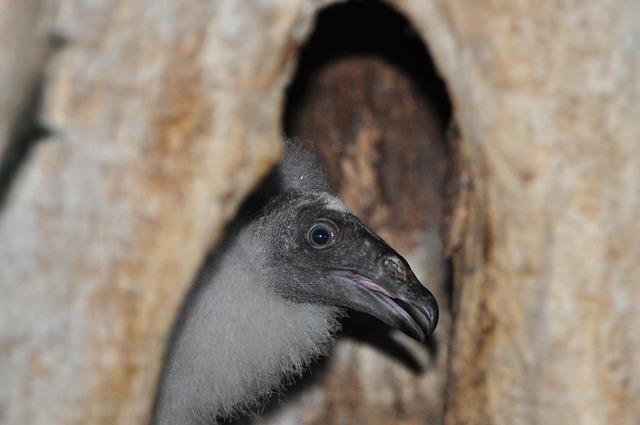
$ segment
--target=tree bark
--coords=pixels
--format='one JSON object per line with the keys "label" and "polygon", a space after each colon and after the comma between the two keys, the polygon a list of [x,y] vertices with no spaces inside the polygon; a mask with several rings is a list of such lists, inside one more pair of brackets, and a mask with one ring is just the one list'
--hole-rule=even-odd
{"label": "tree bark", "polygon": [[[0,409],[1,424],[146,424],[165,345],[176,311],[203,258],[244,196],[279,157],[284,89],[317,10],[332,1],[159,1],[37,1],[2,0],[0,14],[0,150],[4,192],[0,208]],[[634,304],[640,297],[640,126],[640,6],[632,0],[613,2],[601,0],[520,2],[440,0],[391,0],[387,2],[406,16],[427,44],[448,87],[462,138],[456,145],[461,169],[455,191],[459,196],[450,215],[448,247],[454,254],[455,300],[444,414],[445,424],[640,424],[640,374],[640,312]],[[27,112],[50,132],[15,163],[8,161],[17,127],[40,74],[43,78],[41,109]],[[342,414],[331,422],[348,424],[349,400],[335,400],[331,407]],[[390,366],[395,383],[412,380]],[[423,417],[436,421],[441,414],[422,411]],[[369,152],[364,135],[357,154]],[[52,48],[51,38],[65,41],[59,49]],[[367,172],[352,158],[355,173]],[[349,164],[339,168],[348,182]],[[35,24],[42,32],[23,31]]]}
{"label": "tree bark", "polygon": [[[47,33],[65,40],[47,64],[40,121],[52,135],[35,145],[19,166],[0,216],[0,306],[0,422],[10,424],[146,424],[166,342],[175,313],[205,254],[245,194],[276,161],[280,152],[280,106],[294,51],[291,47],[312,18],[285,3],[260,6],[243,2],[149,1],[46,2],[46,7],[23,10],[21,0],[5,2],[4,10],[21,10],[25,22],[39,22],[41,12],[53,21]],[[4,20],[2,43],[9,43],[9,51],[20,51],[24,39],[5,35],[23,29]],[[17,85],[23,71],[17,66],[2,83],[27,94],[30,90]],[[257,27],[262,27],[258,39],[251,36]]]}
{"label": "tree bark", "polygon": [[[640,396],[640,377],[634,371],[640,361],[639,312],[632,301],[640,297],[640,223],[637,212],[640,205],[640,130],[634,123],[640,115],[640,51],[635,47],[640,39],[640,9],[636,2],[607,3],[594,1],[562,5],[552,0],[533,4],[485,2],[470,4],[459,2],[445,2],[428,14],[427,36],[450,87],[464,139],[464,153],[473,184],[470,197],[466,239],[456,258],[457,299],[446,419],[447,424],[485,423],[506,424],[592,423],[633,424],[640,422],[640,411],[634,401]],[[444,34],[433,21],[447,24],[451,44],[441,43]]]}

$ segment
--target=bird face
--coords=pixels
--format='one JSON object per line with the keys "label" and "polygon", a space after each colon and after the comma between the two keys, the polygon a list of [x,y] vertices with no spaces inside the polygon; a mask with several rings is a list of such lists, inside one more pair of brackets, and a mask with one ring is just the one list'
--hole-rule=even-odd
{"label": "bird face", "polygon": [[438,307],[434,297],[418,280],[404,259],[361,221],[343,207],[339,200],[329,195],[289,194],[276,202],[261,224],[261,231],[269,242],[268,270],[275,276],[271,281],[276,292],[287,300],[295,302],[308,302],[349,308],[370,314],[389,325],[398,328],[415,339],[422,340],[434,331],[438,318]]}

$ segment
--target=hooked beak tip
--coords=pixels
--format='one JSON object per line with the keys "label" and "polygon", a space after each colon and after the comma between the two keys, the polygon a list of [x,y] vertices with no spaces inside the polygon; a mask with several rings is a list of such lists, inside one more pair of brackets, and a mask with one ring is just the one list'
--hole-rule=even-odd
{"label": "hooked beak tip", "polygon": [[434,296],[416,279],[407,286],[399,288],[397,284],[391,285],[382,282],[378,283],[358,273],[350,271],[336,271],[336,275],[343,281],[355,286],[360,289],[359,293],[367,296],[353,298],[360,300],[351,306],[358,310],[367,312],[391,326],[399,329],[412,338],[424,342],[427,337],[431,336],[437,325],[439,313],[437,303]]}
{"label": "hooked beak tip", "polygon": [[424,290],[429,295],[425,297],[420,297],[420,299],[404,300],[397,299],[396,302],[398,302],[404,310],[408,312],[412,318],[418,325],[421,331],[419,335],[409,335],[423,342],[435,332],[439,317],[439,309],[434,297],[426,289]]}

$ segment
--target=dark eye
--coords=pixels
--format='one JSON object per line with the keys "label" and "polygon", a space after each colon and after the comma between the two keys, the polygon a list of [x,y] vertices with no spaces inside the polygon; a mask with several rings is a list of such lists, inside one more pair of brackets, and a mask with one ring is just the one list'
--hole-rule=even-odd
{"label": "dark eye", "polygon": [[335,242],[336,234],[335,226],[328,222],[321,222],[313,225],[309,230],[307,234],[307,239],[311,246],[317,249],[322,249],[331,246]]}

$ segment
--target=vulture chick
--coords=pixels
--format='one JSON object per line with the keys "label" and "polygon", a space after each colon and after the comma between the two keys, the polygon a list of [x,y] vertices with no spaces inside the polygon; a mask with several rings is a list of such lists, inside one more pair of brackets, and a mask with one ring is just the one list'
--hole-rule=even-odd
{"label": "vulture chick", "polygon": [[419,340],[433,332],[438,318],[438,308],[434,297],[416,278],[406,261],[369,228],[347,210],[339,198],[330,193],[324,174],[315,166],[311,154],[288,141],[283,162],[276,172],[277,190],[261,211],[230,230],[225,242],[208,262],[184,307],[165,366],[156,403],[154,423],[158,425],[212,424],[217,420],[254,407],[287,379],[298,374],[315,358],[326,353],[339,326],[338,320],[347,308],[365,312]]}

